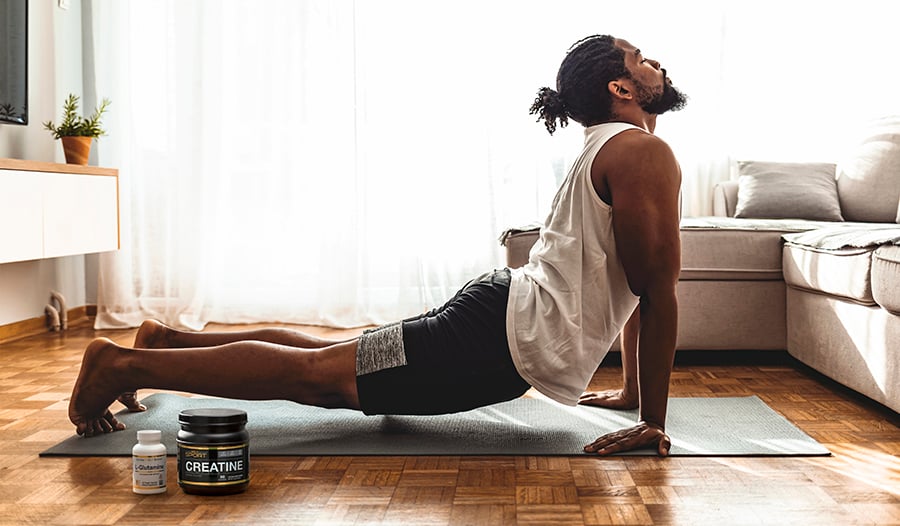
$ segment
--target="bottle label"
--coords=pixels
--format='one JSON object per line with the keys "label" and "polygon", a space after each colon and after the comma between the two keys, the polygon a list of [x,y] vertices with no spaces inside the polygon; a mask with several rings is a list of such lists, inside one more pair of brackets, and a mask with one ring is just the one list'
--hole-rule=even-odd
{"label": "bottle label", "polygon": [[133,488],[136,490],[148,490],[166,488],[166,455],[152,455],[148,456],[138,455],[133,455]]}
{"label": "bottle label", "polygon": [[178,444],[178,482],[182,485],[207,486],[228,486],[242,484],[249,481],[249,445],[245,443],[240,445],[226,446],[199,446]]}

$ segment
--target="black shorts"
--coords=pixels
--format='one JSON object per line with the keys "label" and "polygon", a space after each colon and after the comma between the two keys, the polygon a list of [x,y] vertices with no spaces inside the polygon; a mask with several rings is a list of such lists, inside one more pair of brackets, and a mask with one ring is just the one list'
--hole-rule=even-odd
{"label": "black shorts", "polygon": [[446,304],[425,314],[366,332],[360,338],[357,354],[357,389],[362,410],[369,415],[382,414],[431,415],[457,412],[514,399],[525,393],[531,387],[519,375],[511,358],[506,332],[506,309],[509,292],[510,274],[508,268],[485,274],[469,282]]}

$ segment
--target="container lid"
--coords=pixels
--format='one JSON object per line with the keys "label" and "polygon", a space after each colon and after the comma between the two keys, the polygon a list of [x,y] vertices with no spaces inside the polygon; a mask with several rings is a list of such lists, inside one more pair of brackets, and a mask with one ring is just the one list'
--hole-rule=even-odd
{"label": "container lid", "polygon": [[139,442],[158,442],[161,440],[162,434],[160,430],[138,430],[137,433],[137,438]]}
{"label": "container lid", "polygon": [[241,410],[222,408],[198,408],[180,411],[178,419],[180,424],[208,425],[226,425],[245,424],[247,421],[247,413]]}

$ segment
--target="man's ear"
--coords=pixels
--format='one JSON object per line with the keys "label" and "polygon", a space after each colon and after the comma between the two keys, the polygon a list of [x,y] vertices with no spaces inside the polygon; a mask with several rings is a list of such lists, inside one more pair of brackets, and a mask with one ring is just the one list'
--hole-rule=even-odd
{"label": "man's ear", "polygon": [[613,98],[624,99],[632,99],[633,97],[628,84],[621,79],[619,79],[608,82],[608,89]]}

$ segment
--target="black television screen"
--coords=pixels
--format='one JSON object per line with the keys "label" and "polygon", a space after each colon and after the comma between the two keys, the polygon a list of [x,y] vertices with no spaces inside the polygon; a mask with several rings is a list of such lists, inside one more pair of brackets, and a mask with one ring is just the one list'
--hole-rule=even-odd
{"label": "black television screen", "polygon": [[27,0],[0,0],[0,122],[26,125],[28,121],[27,60]]}

